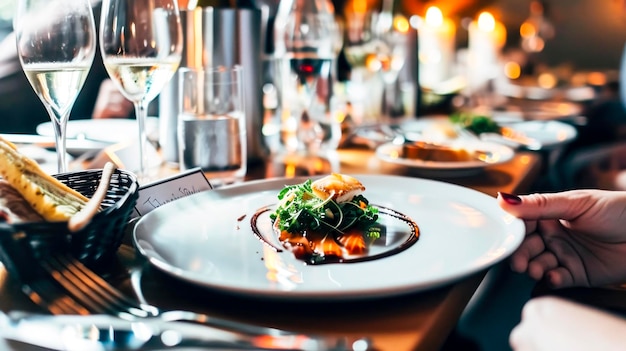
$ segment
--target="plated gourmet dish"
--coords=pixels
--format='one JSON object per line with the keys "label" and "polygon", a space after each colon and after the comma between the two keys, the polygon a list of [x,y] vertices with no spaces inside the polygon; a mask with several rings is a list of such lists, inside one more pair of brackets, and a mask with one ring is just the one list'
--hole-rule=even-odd
{"label": "plated gourmet dish", "polygon": [[437,162],[466,162],[481,161],[486,162],[490,161],[488,151],[477,148],[475,144],[467,141],[477,141],[480,134],[487,133],[500,133],[501,127],[488,116],[474,115],[466,113],[456,113],[445,118],[433,119],[431,124],[421,130],[417,139],[407,138],[401,146],[401,157],[408,159]]}
{"label": "plated gourmet dish", "polygon": [[442,145],[421,141],[416,141],[414,142],[407,142],[402,145],[402,157],[409,159],[414,159],[426,161],[443,162],[466,162],[483,160],[480,158],[485,156],[485,151],[481,150],[474,150],[467,147],[463,147]]}
{"label": "plated gourmet dish", "polygon": [[[313,181],[309,179],[302,183],[286,186],[277,194],[278,202],[269,215],[274,233],[283,247],[308,264],[332,263],[358,261],[379,257],[401,251],[417,240],[419,233],[417,226],[411,219],[388,208],[372,205],[364,195],[365,188],[359,180],[351,176],[335,173]],[[375,246],[379,247],[375,250],[371,250]]]}

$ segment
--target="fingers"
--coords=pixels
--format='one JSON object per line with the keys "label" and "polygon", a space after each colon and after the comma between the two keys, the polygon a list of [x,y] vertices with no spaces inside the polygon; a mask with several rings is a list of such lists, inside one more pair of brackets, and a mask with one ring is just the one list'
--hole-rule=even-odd
{"label": "fingers", "polygon": [[579,260],[575,250],[564,242],[554,240],[547,244],[544,237],[536,233],[528,235],[522,244],[513,254],[510,259],[510,266],[512,271],[519,273],[527,273],[532,279],[537,280],[544,279],[551,288],[561,288],[576,285],[589,285],[585,269]]}
{"label": "fingers", "polygon": [[545,245],[541,236],[535,233],[527,236],[524,241],[521,245],[512,255],[510,259],[510,265],[512,270],[519,273],[524,273],[528,271],[528,267],[531,260],[545,251]]}
{"label": "fingers", "polygon": [[588,203],[593,203],[589,199],[593,193],[584,191],[567,191],[565,192],[534,194],[522,196],[518,196],[505,193],[498,193],[497,201],[501,208],[517,217],[528,220],[551,219],[562,219],[569,220],[577,217],[588,208],[584,205]]}
{"label": "fingers", "polygon": [[553,288],[560,288],[575,285],[586,286],[590,285],[587,269],[581,259],[580,254],[577,249],[572,246],[572,242],[566,240],[562,240],[558,238],[547,238],[545,242],[547,249],[557,257],[559,261],[558,268],[554,268],[546,274],[546,280],[549,286]]}
{"label": "fingers", "polygon": [[557,268],[559,263],[556,257],[553,253],[547,251],[542,253],[530,261],[528,265],[528,275],[533,279],[538,280],[542,279],[547,272]]}
{"label": "fingers", "polygon": [[[583,192],[570,193],[567,198],[563,198],[556,194],[543,194],[518,197],[510,194],[499,194],[498,200],[502,208],[514,215],[525,219],[527,235],[520,247],[512,254],[509,261],[512,271],[520,273],[527,273],[532,279],[537,280],[545,279],[548,285],[554,288],[564,287],[574,285],[589,285],[585,267],[581,262],[579,253],[572,247],[573,243],[569,239],[569,234],[564,229],[561,218],[572,218],[580,215],[576,213],[582,208],[588,208],[584,205],[590,198],[583,199],[590,194]],[[567,202],[577,204],[574,206],[566,206]],[[544,220],[549,217],[553,220]]]}
{"label": "fingers", "polygon": [[[571,250],[571,248],[555,246],[551,249],[547,247],[543,237],[536,233],[527,236],[525,240],[522,244],[512,255],[510,259],[510,266],[512,271],[519,273],[527,273],[532,279],[537,280],[546,279],[547,283],[553,288],[558,288],[573,285],[576,281],[570,270],[565,266],[561,266],[558,257],[564,256],[569,257],[570,256],[575,257],[574,252],[562,252]],[[569,266],[576,267],[580,265],[571,262]],[[556,250],[557,254],[551,251]]]}
{"label": "fingers", "polygon": [[556,289],[570,286],[574,285],[575,280],[573,276],[569,270],[563,267],[558,267],[546,273],[546,281],[551,288]]}

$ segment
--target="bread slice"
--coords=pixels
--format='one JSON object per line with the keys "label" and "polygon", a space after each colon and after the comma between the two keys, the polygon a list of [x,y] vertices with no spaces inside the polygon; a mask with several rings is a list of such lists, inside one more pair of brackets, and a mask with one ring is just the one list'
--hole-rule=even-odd
{"label": "bread slice", "polygon": [[1,221],[5,221],[9,223],[32,222],[40,222],[44,220],[41,215],[32,209],[32,208],[19,192],[5,180],[0,179],[0,217],[2,217]]}
{"label": "bread slice", "polygon": [[88,198],[44,172],[35,161],[19,153],[14,144],[0,137],[0,176],[13,186],[26,200],[34,210],[40,214],[46,221],[66,221],[88,203]]}

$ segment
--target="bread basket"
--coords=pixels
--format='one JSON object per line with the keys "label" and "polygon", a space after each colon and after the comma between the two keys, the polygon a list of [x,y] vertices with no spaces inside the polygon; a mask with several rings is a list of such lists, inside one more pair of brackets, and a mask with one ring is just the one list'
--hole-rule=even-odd
{"label": "bread basket", "polygon": [[[5,264],[12,263],[18,266],[18,261],[28,264],[24,260],[30,258],[36,259],[51,252],[56,252],[62,250],[68,250],[78,259],[85,264],[92,267],[110,259],[120,246],[127,226],[138,197],[138,183],[135,175],[127,171],[118,169],[113,173],[107,193],[101,205],[101,209],[84,228],[74,233],[70,233],[67,222],[30,222],[10,224],[4,224],[0,226],[0,234],[3,238],[0,250],[0,258]],[[102,169],[95,169],[58,174],[53,176],[68,186],[90,198],[97,189],[102,173]],[[26,242],[26,248],[22,243],[22,254],[32,257],[16,257],[7,246],[9,236],[14,241]]]}

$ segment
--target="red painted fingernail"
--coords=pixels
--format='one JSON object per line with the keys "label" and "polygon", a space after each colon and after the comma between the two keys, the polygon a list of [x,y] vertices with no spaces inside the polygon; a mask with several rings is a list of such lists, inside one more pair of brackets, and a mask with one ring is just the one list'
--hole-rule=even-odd
{"label": "red painted fingernail", "polygon": [[507,203],[512,205],[516,205],[521,204],[522,200],[519,196],[507,193],[501,192],[499,192],[499,194],[503,200]]}

